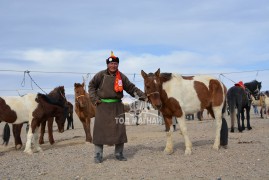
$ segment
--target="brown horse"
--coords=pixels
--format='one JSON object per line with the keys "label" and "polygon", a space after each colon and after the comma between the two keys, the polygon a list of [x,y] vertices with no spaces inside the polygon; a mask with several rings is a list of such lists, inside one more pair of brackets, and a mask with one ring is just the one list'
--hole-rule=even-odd
{"label": "brown horse", "polygon": [[32,113],[33,119],[29,122],[30,128],[27,135],[27,139],[26,146],[24,152],[31,154],[33,153],[33,152],[31,148],[32,139],[33,141],[34,147],[37,152],[42,150],[38,142],[37,144],[38,138],[38,130],[41,124],[45,121],[51,118],[55,117],[55,120],[58,126],[58,131],[62,133],[63,131],[64,133],[64,124],[66,119],[67,113],[67,99],[66,101],[64,86],[59,86],[52,91],[47,95],[41,94],[37,94],[36,100],[35,100],[38,104],[36,108]]}
{"label": "brown horse", "polygon": [[75,102],[75,111],[83,125],[84,130],[86,135],[86,142],[92,142],[91,129],[90,125],[92,116],[93,117],[95,117],[95,107],[92,103],[89,97],[89,95],[85,90],[85,85],[83,82],[82,84],[78,83],[74,83]]}
{"label": "brown horse", "polygon": [[142,69],[141,74],[144,79],[145,92],[153,106],[162,112],[167,130],[167,140],[165,152],[169,154],[173,153],[173,143],[172,136],[173,130],[171,130],[172,122],[172,117],[174,116],[178,119],[181,132],[185,140],[185,154],[191,154],[192,144],[188,137],[186,124],[185,123],[185,115],[196,113],[206,108],[210,112],[211,116],[215,118],[216,122],[216,132],[215,141],[213,147],[215,149],[219,149],[220,145],[227,145],[228,141],[228,129],[226,121],[224,117],[225,110],[226,88],[221,82],[214,78],[209,76],[191,76],[187,77],[169,73],[160,73],[160,68],[154,73],[146,74]]}
{"label": "brown horse", "polygon": [[[50,144],[54,144],[55,142],[53,136],[53,122],[54,118],[52,117],[51,117],[47,120],[48,122],[47,126],[48,128],[48,137]],[[67,117],[68,125],[67,129],[69,129],[69,125],[71,126],[71,124],[73,125],[73,105],[68,100],[67,104],[68,108],[68,113]],[[44,121],[41,123],[41,127],[39,140],[39,144],[44,144],[44,136],[46,124],[46,121]],[[72,125],[73,130],[74,129],[74,125],[73,127]]]}

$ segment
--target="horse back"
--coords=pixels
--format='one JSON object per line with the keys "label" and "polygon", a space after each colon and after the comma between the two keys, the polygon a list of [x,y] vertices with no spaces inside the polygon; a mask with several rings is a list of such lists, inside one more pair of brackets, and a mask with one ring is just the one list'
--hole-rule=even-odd
{"label": "horse back", "polygon": [[163,84],[163,88],[167,94],[168,98],[175,98],[179,102],[182,109],[186,114],[199,112],[200,110],[209,108],[210,107],[218,107],[218,106],[222,107],[224,103],[225,99],[225,95],[226,89],[223,84],[213,77],[209,76],[194,76],[186,78],[182,76],[174,75],[171,79]]}
{"label": "horse back", "polygon": [[17,115],[17,120],[13,123],[17,124],[24,123],[22,122],[27,122],[32,120],[32,113],[37,106],[37,103],[35,102],[36,94],[27,94],[23,96],[17,96],[3,97],[3,98],[6,102],[6,103],[11,109],[15,111]]}

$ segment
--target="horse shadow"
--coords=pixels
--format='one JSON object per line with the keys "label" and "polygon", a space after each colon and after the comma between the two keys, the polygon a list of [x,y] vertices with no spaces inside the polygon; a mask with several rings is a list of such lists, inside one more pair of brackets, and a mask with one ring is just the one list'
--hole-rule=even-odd
{"label": "horse shadow", "polygon": [[[133,159],[138,154],[142,151],[149,151],[153,153],[163,153],[164,155],[164,156],[169,154],[165,154],[164,150],[165,148],[165,140],[163,145],[159,145],[157,146],[153,144],[153,146],[149,146],[141,144],[139,145],[134,145],[126,146],[124,152],[125,157],[128,159]],[[176,152],[180,151],[180,154],[184,154],[185,150],[185,143],[183,142],[175,142],[174,145],[174,152],[171,154],[169,155],[173,156],[178,154]],[[212,145],[214,141],[212,140],[198,140],[193,142],[192,141],[193,148],[204,146]],[[103,157],[103,161],[105,161],[109,159],[113,159],[115,158],[114,154],[108,154]]]}

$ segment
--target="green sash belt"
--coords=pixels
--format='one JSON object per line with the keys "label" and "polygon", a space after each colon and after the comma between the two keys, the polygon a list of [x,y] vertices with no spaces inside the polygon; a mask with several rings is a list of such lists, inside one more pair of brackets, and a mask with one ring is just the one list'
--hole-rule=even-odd
{"label": "green sash belt", "polygon": [[112,103],[117,102],[121,102],[121,99],[101,99],[101,102],[106,103]]}

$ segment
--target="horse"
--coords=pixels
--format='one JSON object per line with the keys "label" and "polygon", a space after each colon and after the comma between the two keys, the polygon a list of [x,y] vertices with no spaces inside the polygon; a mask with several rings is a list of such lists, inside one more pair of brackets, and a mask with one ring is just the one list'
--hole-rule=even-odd
{"label": "horse", "polygon": [[171,127],[172,123],[172,117],[175,116],[178,120],[180,129],[185,141],[185,154],[189,156],[192,152],[192,144],[188,136],[185,120],[185,115],[196,113],[204,109],[207,109],[211,115],[216,121],[216,134],[213,148],[217,150],[222,146],[227,147],[228,141],[228,130],[226,121],[224,117],[225,116],[226,94],[227,89],[223,83],[213,77],[204,75],[196,76],[183,76],[170,73],[160,73],[160,68],[154,73],[150,73],[148,74],[141,70],[141,74],[144,80],[144,84],[145,92],[151,104],[163,114],[164,119],[167,132],[166,133],[167,140],[164,152],[168,154],[173,154],[173,142],[172,137],[173,131]]}
{"label": "horse", "polygon": [[83,125],[84,130],[86,135],[86,142],[92,143],[91,129],[90,125],[91,121],[91,118],[95,117],[95,107],[91,101],[89,97],[89,95],[85,90],[85,86],[84,81],[82,84],[78,83],[74,83],[75,102],[75,111],[78,116],[80,120]]}
{"label": "horse", "polygon": [[[68,127],[72,125],[72,129],[74,129],[73,120],[73,107],[72,102],[71,104],[68,100],[67,104],[68,108],[68,112],[66,113],[68,113],[67,118],[66,118],[68,122],[67,126],[67,130],[70,128]],[[48,123],[47,125],[48,129],[48,138],[51,145],[55,143],[53,136],[53,123],[54,117],[50,117],[50,119],[49,117],[47,121]],[[44,144],[44,136],[46,124],[46,121],[44,121],[41,123],[41,127],[39,140],[39,144]]]}
{"label": "horse", "polygon": [[260,106],[261,108],[260,112],[261,114],[261,118],[263,118],[263,111],[265,114],[267,119],[268,117],[269,119],[268,113],[269,115],[269,98],[266,94],[262,93],[260,93],[258,100],[255,99],[253,95],[251,95],[252,105]]}
{"label": "horse", "polygon": [[37,94],[30,93],[23,96],[12,96],[0,97],[0,120],[9,123],[13,124],[13,133],[15,141],[15,149],[21,149],[22,145],[21,137],[20,136],[21,128],[24,122],[28,122],[32,120],[32,113],[35,109],[37,106],[37,102],[35,101],[36,95]]}
{"label": "horse", "polygon": [[70,130],[68,129],[70,128],[74,129],[73,118],[73,104],[70,102],[68,102],[67,106],[68,104],[68,115],[66,121],[67,119],[67,126],[66,130]]}
{"label": "horse", "polygon": [[31,154],[33,153],[33,149],[32,151],[31,146],[32,140],[34,145],[34,150],[38,152],[42,151],[42,149],[37,141],[38,141],[38,131],[41,124],[49,119],[54,117],[58,127],[58,131],[61,133],[64,132],[64,124],[66,119],[67,113],[67,101],[65,95],[65,91],[64,86],[59,86],[53,90],[47,95],[38,93],[35,100],[37,102],[37,106],[33,112],[32,113],[32,117],[33,115],[32,121],[29,121],[29,128],[30,126],[27,136],[27,140],[24,152]]}
{"label": "horse", "polygon": [[[245,128],[244,121],[245,118],[244,113],[244,108],[246,111],[247,126],[248,130],[251,130],[252,128],[250,124],[250,115],[251,103],[251,99],[250,95],[253,95],[256,100],[256,96],[257,98],[261,88],[261,82],[259,82],[255,80],[256,81],[249,82],[244,84],[244,87],[237,86],[237,84],[229,89],[227,93],[227,101],[231,119],[231,132],[234,132],[234,126],[235,116],[237,119],[238,128],[239,132],[241,132],[246,129]],[[240,113],[241,115],[242,125],[241,127],[240,119]],[[237,107],[237,114],[235,114],[235,110]]]}

